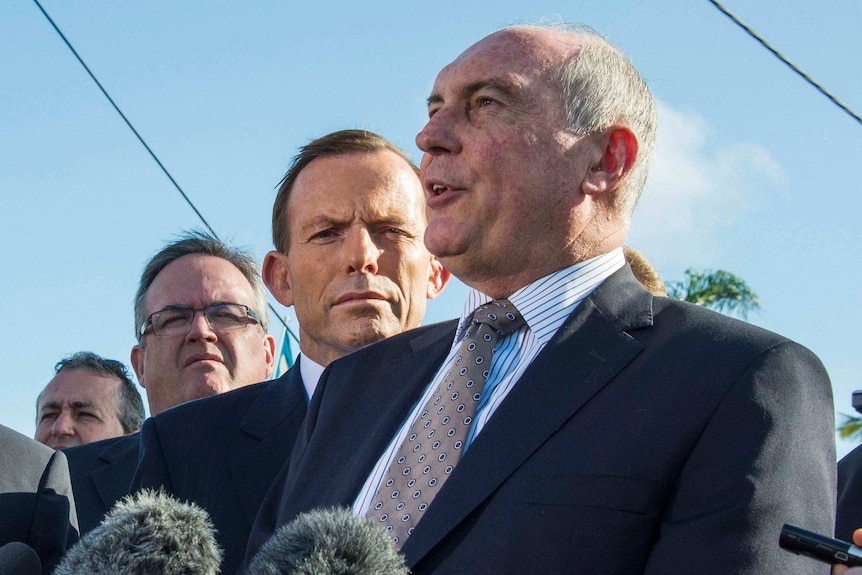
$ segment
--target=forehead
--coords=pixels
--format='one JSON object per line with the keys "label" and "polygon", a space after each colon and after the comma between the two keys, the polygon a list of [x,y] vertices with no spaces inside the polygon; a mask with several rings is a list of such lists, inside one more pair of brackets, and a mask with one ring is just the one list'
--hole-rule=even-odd
{"label": "forehead", "polygon": [[517,84],[529,78],[542,78],[549,80],[565,59],[577,53],[583,43],[583,39],[576,35],[565,31],[531,27],[514,27],[497,32],[481,40],[466,50],[440,72],[435,82],[435,92],[451,83],[469,83],[495,80]]}
{"label": "forehead", "polygon": [[48,403],[85,403],[95,405],[114,400],[120,384],[119,380],[113,377],[107,376],[86,368],[64,368],[50,381],[40,400],[40,407]]}
{"label": "forehead", "polygon": [[418,176],[408,162],[393,152],[386,150],[372,153],[354,153],[318,158],[311,162],[298,176],[290,195],[288,214],[292,231],[298,231],[322,218],[358,218],[368,221],[380,219],[418,219],[424,216],[424,196]]}
{"label": "forehead", "polygon": [[239,269],[228,261],[220,257],[198,254],[191,254],[180,257],[169,264],[156,276],[147,293],[145,305],[149,314],[170,305],[186,305],[194,307],[200,307],[216,302],[232,302],[251,306],[255,297],[252,286]]}

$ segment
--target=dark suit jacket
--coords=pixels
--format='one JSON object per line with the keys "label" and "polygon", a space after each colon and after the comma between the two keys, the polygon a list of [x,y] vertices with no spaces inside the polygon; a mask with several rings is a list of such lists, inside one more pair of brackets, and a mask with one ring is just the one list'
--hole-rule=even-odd
{"label": "dark suit jacket", "polygon": [[4,426],[0,425],[0,546],[13,541],[23,542],[33,548],[40,557],[44,575],[51,573],[68,546],[76,542],[78,538],[74,501],[66,460],[63,454],[39,443],[34,440]]}
{"label": "dark suit jacket", "polygon": [[129,488],[139,457],[140,434],[135,434],[113,438],[65,449],[64,453],[68,460],[81,534],[86,533],[98,526],[106,514],[118,501],[129,493]]}
{"label": "dark suit jacket", "polygon": [[133,489],[164,487],[167,492],[181,499],[196,502],[208,511],[217,530],[217,540],[225,553],[221,573],[234,573],[241,562],[254,517],[271,483],[288,458],[306,410],[306,398],[298,363],[279,379],[241,388],[231,392],[181,405],[149,419],[144,423],[141,460],[133,482]]}
{"label": "dark suit jacket", "polygon": [[[833,412],[830,382],[819,360],[805,348],[772,333],[684,302],[652,296],[637,283],[627,265],[605,281],[577,308],[520,379],[466,453],[402,549],[414,575],[479,573],[648,574],[828,573],[829,568],[779,549],[776,541],[785,521],[822,531],[831,530],[835,472]],[[455,325],[451,323],[414,330],[366,348],[331,364],[320,380],[284,479],[277,480],[258,517],[248,546],[247,561],[276,527],[318,506],[351,505],[370,471],[450,349]]]}
{"label": "dark suit jacket", "polygon": [[837,468],[838,478],[837,501],[837,510],[835,532],[835,536],[848,542],[852,542],[852,535],[855,529],[862,528],[862,446],[859,446],[839,461]]}

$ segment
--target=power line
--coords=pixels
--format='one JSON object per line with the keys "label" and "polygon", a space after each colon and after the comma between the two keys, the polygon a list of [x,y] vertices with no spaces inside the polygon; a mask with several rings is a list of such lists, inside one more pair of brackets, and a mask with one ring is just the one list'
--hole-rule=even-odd
{"label": "power line", "polygon": [[[39,9],[90,77],[136,137],[183,198],[208,230],[216,239],[220,239],[218,235],[203,216],[148,145],[126,116],[114,101],[54,21],[37,0],[33,0]],[[281,317],[271,303],[267,302],[268,307],[283,326],[288,334],[298,342],[298,338],[288,326],[286,321]]]}
{"label": "power line", "polygon": [[862,125],[862,118],[823,87],[771,45],[768,42],[716,0],[707,0],[711,3],[764,47],[820,92],[824,95],[836,105],[843,110]]}

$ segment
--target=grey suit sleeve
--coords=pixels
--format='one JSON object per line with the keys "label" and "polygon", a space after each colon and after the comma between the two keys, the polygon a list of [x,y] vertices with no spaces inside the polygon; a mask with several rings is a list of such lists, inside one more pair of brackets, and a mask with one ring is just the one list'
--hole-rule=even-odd
{"label": "grey suit sleeve", "polygon": [[48,573],[57,564],[67,548],[78,540],[78,526],[67,461],[63,453],[55,452],[47,463],[39,485],[38,494],[31,532],[31,544],[42,560],[44,573]]}
{"label": "grey suit sleeve", "polygon": [[717,574],[738,573],[829,574],[829,567],[780,549],[777,542],[782,523],[789,522],[828,534],[832,530],[834,519],[835,469],[834,416],[830,380],[818,359],[805,348],[787,341],[763,352],[730,390],[713,415],[688,458],[671,497],[645,572],[650,575],[682,573]]}

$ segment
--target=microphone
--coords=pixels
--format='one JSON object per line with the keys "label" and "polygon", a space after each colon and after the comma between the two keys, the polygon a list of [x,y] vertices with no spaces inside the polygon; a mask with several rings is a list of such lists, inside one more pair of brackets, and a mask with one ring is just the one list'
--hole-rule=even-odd
{"label": "microphone", "polygon": [[254,557],[245,575],[409,575],[403,556],[396,551],[392,539],[382,528],[363,517],[357,517],[347,508],[328,508],[309,511],[299,515],[291,522],[279,528]]}
{"label": "microphone", "polygon": [[53,575],[147,575],[157,573],[161,575],[217,575],[223,554],[215,541],[213,524],[207,512],[191,502],[181,502],[161,491],[144,490],[120,500],[98,526],[83,536],[65,555]]}
{"label": "microphone", "polygon": [[0,575],[41,575],[42,569],[41,561],[35,550],[31,547],[23,542],[13,541],[0,546]]}

